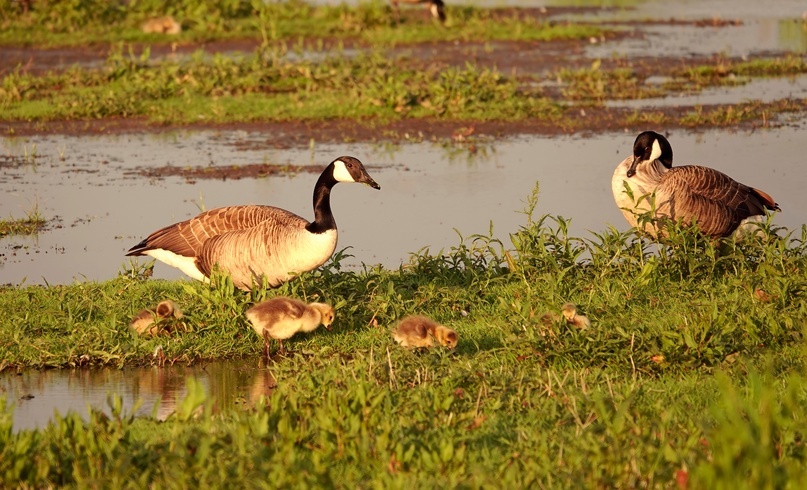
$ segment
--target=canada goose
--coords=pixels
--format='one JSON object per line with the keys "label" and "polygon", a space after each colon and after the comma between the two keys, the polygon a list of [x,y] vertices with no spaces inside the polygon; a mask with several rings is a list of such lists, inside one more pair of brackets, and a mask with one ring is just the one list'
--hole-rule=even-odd
{"label": "canada goose", "polygon": [[321,323],[329,330],[335,315],[333,307],[323,303],[313,303],[307,304],[297,299],[285,297],[276,297],[256,304],[246,311],[246,315],[256,333],[264,339],[264,357],[268,357],[270,338],[277,339],[280,345],[280,352],[284,354],[283,340],[291,337],[298,332],[310,332],[318,328]]}
{"label": "canada goose", "polygon": [[589,319],[585,316],[578,314],[577,306],[571,303],[567,303],[562,306],[561,311],[563,316],[567,322],[569,324],[581,329],[588,328],[591,324]]}
{"label": "canada goose", "polygon": [[159,303],[155,309],[145,309],[139,312],[130,323],[131,328],[141,335],[146,333],[153,335],[158,331],[161,320],[171,317],[178,319],[182,318],[183,315],[179,307],[171,300],[164,300]]}
{"label": "canada goose", "polygon": [[153,33],[170,34],[174,35],[180,33],[182,29],[181,24],[175,20],[172,16],[165,16],[163,17],[153,18],[146,21],[141,25],[141,30],[145,33]]}
{"label": "canada goose", "polygon": [[[616,203],[631,226],[639,227],[639,216],[650,211],[653,194],[655,198],[655,218],[668,218],[688,224],[695,221],[703,234],[715,238],[729,236],[736,232],[735,236],[740,237],[749,230],[745,223],[761,222],[767,210],[782,211],[776,202],[766,193],[738,182],[718,171],[704,166],[692,166],[672,167],[673,155],[671,145],[665,137],[653,131],[645,131],[638,135],[634,143],[633,155],[622,161],[615,170],[612,180],[612,190]],[[653,236],[664,235],[660,230],[644,228]],[[626,184],[630,191],[625,191]]]}
{"label": "canada goose", "polygon": [[393,8],[395,12],[396,19],[400,21],[399,3],[416,4],[427,4],[427,16],[430,15],[442,23],[446,22],[446,17],[443,0],[392,0]]}
{"label": "canada goose", "polygon": [[330,205],[331,188],[339,182],[353,182],[364,183],[375,189],[381,188],[368,174],[361,162],[354,157],[342,156],[330,163],[321,174],[314,188],[313,199],[315,220],[311,222],[286,210],[271,206],[259,205],[247,205],[224,207],[204,212],[193,218],[158,230],[130,249],[126,256],[147,255],[179,269],[192,278],[203,281],[208,279],[215,266],[230,276],[235,286],[246,291],[265,277],[269,286],[277,287],[300,273],[312,270],[326,262],[334,252],[337,241],[337,227]]}
{"label": "canada goose", "polygon": [[395,341],[405,347],[415,348],[420,347],[433,347],[435,339],[439,344],[451,349],[455,348],[458,341],[458,334],[453,330],[437,323],[427,317],[419,315],[413,315],[406,317],[400,321],[392,334]]}

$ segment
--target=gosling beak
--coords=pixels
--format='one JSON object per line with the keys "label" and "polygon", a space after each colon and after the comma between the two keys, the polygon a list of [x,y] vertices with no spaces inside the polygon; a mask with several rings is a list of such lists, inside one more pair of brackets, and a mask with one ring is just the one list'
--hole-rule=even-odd
{"label": "gosling beak", "polygon": [[633,177],[636,173],[636,168],[640,162],[641,161],[641,157],[637,157],[635,156],[629,168],[626,173],[626,176],[629,178]]}
{"label": "gosling beak", "polygon": [[328,331],[332,331],[332,327],[331,325],[333,324],[327,324],[329,325],[324,325],[324,326]]}

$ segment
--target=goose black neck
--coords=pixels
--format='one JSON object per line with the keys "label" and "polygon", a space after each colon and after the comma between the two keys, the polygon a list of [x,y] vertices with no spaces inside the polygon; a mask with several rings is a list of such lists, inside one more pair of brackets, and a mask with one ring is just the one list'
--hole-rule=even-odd
{"label": "goose black neck", "polygon": [[330,196],[331,190],[337,182],[333,175],[333,163],[326,168],[320,176],[315,186],[313,196],[313,203],[315,220],[307,225],[306,228],[310,233],[323,233],[332,229],[336,229],[336,223],[330,205]]}

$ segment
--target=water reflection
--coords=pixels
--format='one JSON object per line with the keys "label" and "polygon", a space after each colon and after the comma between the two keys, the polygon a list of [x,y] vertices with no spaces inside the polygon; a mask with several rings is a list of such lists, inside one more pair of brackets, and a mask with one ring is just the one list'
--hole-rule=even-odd
{"label": "water reflection", "polygon": [[38,428],[45,426],[55,413],[65,414],[70,410],[87,417],[89,406],[110,413],[107,401],[109,393],[121,396],[126,413],[131,413],[134,407],[138,407],[134,413],[139,416],[153,416],[162,421],[176,410],[177,405],[186,395],[186,380],[190,377],[197,379],[214,402],[218,409],[253,406],[263,396],[269,396],[276,383],[272,373],[256,361],[220,362],[191,366],[175,365],[171,366],[116,369],[27,370],[17,373],[10,372],[0,373],[0,396],[5,396],[8,404],[14,404],[14,430]]}

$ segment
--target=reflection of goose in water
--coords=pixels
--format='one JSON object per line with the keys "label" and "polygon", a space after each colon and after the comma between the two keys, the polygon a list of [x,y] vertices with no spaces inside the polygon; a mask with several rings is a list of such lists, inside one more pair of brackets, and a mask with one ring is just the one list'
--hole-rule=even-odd
{"label": "reflection of goose in water", "polygon": [[277,381],[273,374],[268,369],[259,369],[255,374],[253,381],[247,396],[247,407],[251,408],[256,406],[262,398],[268,399],[277,386]]}
{"label": "reflection of goose in water", "polygon": [[161,367],[155,367],[139,369],[134,372],[136,381],[132,393],[135,400],[141,400],[144,404],[143,409],[153,410],[154,417],[158,420],[165,420],[176,411],[177,405],[186,395],[185,385],[188,374],[175,366]]}

